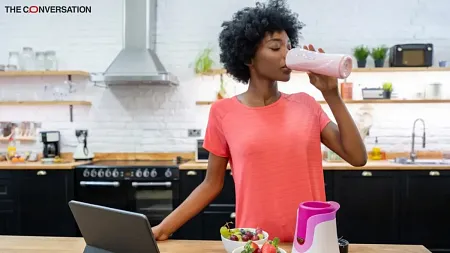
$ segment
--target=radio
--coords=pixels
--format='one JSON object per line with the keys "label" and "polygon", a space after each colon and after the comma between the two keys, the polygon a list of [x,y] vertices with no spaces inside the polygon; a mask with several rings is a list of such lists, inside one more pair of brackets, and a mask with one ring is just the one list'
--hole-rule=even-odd
{"label": "radio", "polygon": [[390,49],[389,58],[389,67],[428,67],[432,66],[433,62],[433,44],[429,43],[423,44],[401,44],[395,45]]}

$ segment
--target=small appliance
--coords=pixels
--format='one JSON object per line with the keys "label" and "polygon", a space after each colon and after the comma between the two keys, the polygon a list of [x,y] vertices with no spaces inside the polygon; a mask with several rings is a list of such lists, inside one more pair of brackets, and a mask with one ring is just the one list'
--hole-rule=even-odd
{"label": "small appliance", "polygon": [[297,225],[293,244],[292,253],[340,253],[339,241],[338,241],[336,221],[336,213],[341,206],[336,202],[307,201],[300,204],[297,213]]}
{"label": "small appliance", "polygon": [[204,139],[197,139],[196,143],[195,154],[195,161],[201,163],[207,163],[208,161],[209,155],[209,151],[207,150],[203,147]]}
{"label": "small appliance", "polygon": [[361,88],[362,94],[362,96],[363,100],[367,100],[384,99],[384,90],[381,88],[363,88],[362,90]]}
{"label": "small appliance", "polygon": [[286,65],[289,69],[299,71],[316,73],[343,79],[348,77],[351,73],[352,69],[352,59],[349,55],[339,54],[333,54],[323,53],[312,51],[307,50],[300,48],[293,48],[287,53],[286,60]]}
{"label": "small appliance", "polygon": [[397,44],[390,48],[389,55],[389,67],[428,67],[432,66],[433,62],[433,44],[429,43],[419,43],[417,44]]}
{"label": "small appliance", "polygon": [[73,155],[74,160],[76,161],[80,161],[91,160],[94,158],[94,153],[89,150],[87,146],[87,142],[88,130],[75,130],[75,134],[79,142]]}
{"label": "small appliance", "polygon": [[43,158],[52,158],[59,157],[60,155],[60,132],[58,131],[42,131],[44,132],[40,132],[40,140],[43,144]]}

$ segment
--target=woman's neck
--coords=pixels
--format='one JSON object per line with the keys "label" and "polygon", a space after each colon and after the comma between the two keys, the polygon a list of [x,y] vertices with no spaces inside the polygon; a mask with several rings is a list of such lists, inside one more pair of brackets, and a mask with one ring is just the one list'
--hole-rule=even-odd
{"label": "woman's neck", "polygon": [[243,93],[243,97],[246,103],[250,106],[265,106],[273,103],[277,101],[281,95],[278,89],[277,82],[275,81],[263,80],[259,80],[255,78],[251,78],[249,82],[249,86],[247,92]]}

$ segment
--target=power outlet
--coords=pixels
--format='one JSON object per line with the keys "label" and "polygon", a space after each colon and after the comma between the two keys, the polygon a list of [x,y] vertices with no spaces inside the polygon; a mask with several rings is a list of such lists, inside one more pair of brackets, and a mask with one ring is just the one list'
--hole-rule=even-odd
{"label": "power outlet", "polygon": [[188,129],[188,137],[200,137],[201,135],[201,129]]}

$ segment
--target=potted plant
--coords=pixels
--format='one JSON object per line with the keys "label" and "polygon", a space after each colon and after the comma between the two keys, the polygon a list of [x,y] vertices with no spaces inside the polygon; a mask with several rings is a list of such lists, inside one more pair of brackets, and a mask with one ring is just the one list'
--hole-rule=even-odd
{"label": "potted plant", "polygon": [[214,62],[211,57],[212,48],[210,48],[208,47],[202,51],[195,61],[195,65],[194,69],[196,74],[206,74],[211,73]]}
{"label": "potted plant", "polygon": [[383,67],[384,65],[384,63],[388,49],[387,47],[383,46],[378,46],[380,47],[373,48],[371,52],[371,57],[374,59],[375,67]]}
{"label": "potted plant", "polygon": [[367,46],[361,45],[356,47],[353,50],[353,54],[354,56],[357,60],[357,64],[358,68],[363,68],[365,67],[367,62],[367,57],[369,56],[370,52],[370,51]]}
{"label": "potted plant", "polygon": [[382,87],[383,89],[383,97],[386,99],[390,99],[391,97],[392,89],[393,91],[392,83],[388,82],[384,83]]}
{"label": "potted plant", "polygon": [[223,79],[223,74],[220,74],[220,85],[219,90],[217,94],[217,98],[218,100],[221,99],[225,98],[227,96],[225,86],[224,77]]}

